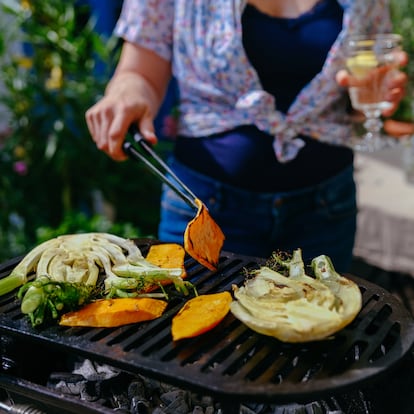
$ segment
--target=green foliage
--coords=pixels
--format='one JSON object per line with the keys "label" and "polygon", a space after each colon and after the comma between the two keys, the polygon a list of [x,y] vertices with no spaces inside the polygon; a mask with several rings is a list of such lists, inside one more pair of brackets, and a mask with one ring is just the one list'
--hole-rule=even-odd
{"label": "green foliage", "polygon": [[403,41],[403,49],[409,54],[409,61],[407,66],[405,69],[409,77],[409,81],[407,93],[394,117],[394,118],[407,121],[412,121],[414,116],[413,111],[413,87],[412,82],[414,78],[414,2],[411,0],[391,0],[390,5],[392,18],[394,25],[394,31],[402,35]]}
{"label": "green foliage", "polygon": [[[0,82],[4,84],[7,93],[0,94],[0,103],[6,106],[11,113],[10,134],[0,144],[0,261],[27,250],[37,243],[38,228],[61,228],[68,219],[79,226],[78,230],[87,230],[86,222],[79,223],[75,218],[80,212],[91,219],[103,213],[96,205],[96,193],[115,207],[114,219],[118,223],[129,223],[145,234],[154,234],[158,220],[159,183],[139,165],[129,162],[117,163],[97,149],[88,132],[85,120],[85,112],[102,94],[117,60],[119,48],[116,38],[102,36],[94,30],[94,23],[89,7],[78,5],[76,0],[44,0],[28,1],[4,0],[0,5],[0,15],[7,15],[10,23],[0,32]],[[14,37],[25,45],[24,53],[8,52],[6,45],[10,45]]]}
{"label": "green foliage", "polygon": [[38,228],[36,232],[37,238],[37,242],[41,243],[61,235],[69,234],[95,232],[100,232],[114,234],[126,238],[135,238],[143,236],[136,227],[129,223],[115,223],[102,215],[97,215],[89,216],[81,212],[75,212],[66,215],[58,227],[51,227],[45,226]]}

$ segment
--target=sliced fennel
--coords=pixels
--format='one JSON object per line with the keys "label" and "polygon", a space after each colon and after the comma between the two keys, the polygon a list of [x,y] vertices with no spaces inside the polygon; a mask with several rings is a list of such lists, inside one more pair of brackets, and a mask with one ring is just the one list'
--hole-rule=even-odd
{"label": "sliced fennel", "polygon": [[[148,291],[151,287],[160,286],[163,298],[168,296],[161,285],[167,281],[172,282],[178,291],[187,294],[190,283],[183,280],[181,276],[184,271],[180,268],[161,268],[151,263],[144,258],[140,250],[132,240],[106,233],[87,233],[62,235],[38,245],[25,256],[7,277],[0,279],[0,296],[20,287],[18,296],[22,301],[21,311],[29,315],[34,325],[40,324],[49,313],[56,318],[60,310],[79,305],[95,298],[99,289],[95,289],[102,277],[104,286],[98,295],[109,297],[133,297],[141,294],[150,295]],[[28,282],[28,276],[35,273],[34,281]]]}
{"label": "sliced fennel", "polygon": [[296,249],[290,260],[285,260],[275,257],[273,263],[287,270],[287,275],[282,274],[278,271],[268,266],[263,266],[257,270],[247,279],[242,287],[233,286],[235,300],[232,303],[230,308],[235,317],[257,332],[274,337],[284,342],[303,342],[319,340],[326,338],[345,327],[356,317],[362,306],[362,297],[358,286],[352,281],[339,275],[335,270],[329,257],[322,255],[314,258],[311,264],[315,277],[306,275],[300,249]]}

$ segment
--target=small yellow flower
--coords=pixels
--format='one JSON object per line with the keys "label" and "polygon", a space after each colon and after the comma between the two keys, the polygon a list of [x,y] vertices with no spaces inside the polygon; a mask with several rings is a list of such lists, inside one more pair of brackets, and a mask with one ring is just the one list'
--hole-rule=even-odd
{"label": "small yellow flower", "polygon": [[53,66],[51,70],[50,76],[46,81],[46,85],[45,83],[46,88],[50,90],[54,90],[61,89],[63,82],[63,74],[62,70],[60,66]]}
{"label": "small yellow flower", "polygon": [[26,10],[30,10],[31,8],[31,4],[29,0],[21,0],[21,4],[22,8]]}
{"label": "small yellow flower", "polygon": [[19,66],[25,69],[31,69],[33,65],[33,61],[32,58],[25,56],[17,56],[15,60]]}
{"label": "small yellow flower", "polygon": [[26,150],[23,146],[19,145],[15,147],[13,152],[16,158],[20,159],[24,158],[26,154]]}

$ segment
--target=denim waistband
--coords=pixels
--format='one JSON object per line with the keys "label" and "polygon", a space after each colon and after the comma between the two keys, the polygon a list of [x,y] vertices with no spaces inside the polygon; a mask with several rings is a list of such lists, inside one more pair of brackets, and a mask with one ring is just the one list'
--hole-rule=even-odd
{"label": "denim waistband", "polygon": [[227,208],[231,208],[248,209],[254,205],[254,212],[260,214],[260,210],[267,211],[271,208],[292,203],[296,204],[301,202],[306,203],[314,203],[316,199],[329,197],[329,192],[336,192],[339,187],[347,183],[354,185],[353,176],[353,164],[347,167],[339,173],[313,186],[286,192],[254,192],[238,188],[219,181],[204,175],[184,165],[172,156],[169,163],[177,175],[195,192],[197,196],[207,204],[209,208],[220,205],[220,209]]}

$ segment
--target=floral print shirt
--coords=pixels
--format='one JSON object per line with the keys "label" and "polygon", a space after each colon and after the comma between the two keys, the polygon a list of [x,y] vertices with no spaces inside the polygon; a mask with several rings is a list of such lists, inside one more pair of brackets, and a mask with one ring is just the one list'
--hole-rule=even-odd
{"label": "floral print shirt", "polygon": [[242,42],[241,16],[247,0],[124,0],[123,8],[115,29],[116,35],[153,51],[163,58],[171,62],[173,74],[177,81],[179,93],[179,113],[178,134],[193,137],[205,136],[234,128],[241,125],[252,124],[275,137],[274,149],[279,161],[293,160],[303,143],[297,136],[302,134],[334,144],[345,145],[351,136],[351,124],[347,115],[347,93],[336,84],[335,75],[344,65],[343,48],[345,35],[352,33],[390,32],[389,0],[337,0],[344,10],[343,29],[331,49],[321,71],[298,95],[286,114],[277,110],[274,97],[263,90],[257,74],[246,56]]}

